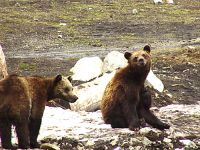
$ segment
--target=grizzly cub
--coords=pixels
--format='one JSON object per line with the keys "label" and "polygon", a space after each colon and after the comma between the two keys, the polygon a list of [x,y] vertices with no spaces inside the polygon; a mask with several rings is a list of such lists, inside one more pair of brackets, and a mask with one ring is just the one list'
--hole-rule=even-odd
{"label": "grizzly cub", "polygon": [[108,84],[105,90],[101,103],[101,109],[104,121],[108,124],[111,124],[112,128],[127,128],[127,127],[131,130],[137,130],[140,126],[140,119],[143,118],[146,122],[154,127],[162,130],[170,127],[169,125],[162,122],[149,110],[151,105],[151,96],[149,92],[144,88],[144,82],[150,70],[151,64],[150,48],[147,44],[143,50],[133,52],[133,53],[126,52],[124,56],[128,61],[128,65],[124,68],[120,69],[111,80]]}
{"label": "grizzly cub", "polygon": [[65,100],[69,102],[75,102],[78,98],[73,92],[73,88],[70,82],[70,77],[65,77],[58,75],[53,78],[48,78],[35,76],[29,77],[24,77],[15,75],[11,75],[4,79],[0,81],[0,127],[2,147],[8,149],[13,148],[11,141],[11,125],[14,125],[15,127],[18,139],[18,147],[24,149],[29,147],[34,148],[39,147],[37,140],[41,124],[43,113],[45,108],[46,102],[52,99],[59,98]]}

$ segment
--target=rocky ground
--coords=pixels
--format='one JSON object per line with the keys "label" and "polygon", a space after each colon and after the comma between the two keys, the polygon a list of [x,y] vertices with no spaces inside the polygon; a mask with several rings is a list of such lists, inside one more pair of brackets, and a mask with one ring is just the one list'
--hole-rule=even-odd
{"label": "rocky ground", "polygon": [[[75,112],[69,110],[65,110],[61,108],[46,107],[40,132],[39,139],[43,143],[50,143],[54,145],[55,149],[86,150],[84,149],[92,150],[90,149],[99,150],[113,150],[111,149],[120,150],[143,150],[150,149],[148,150],[163,149],[181,149],[196,150],[200,148],[200,107],[197,105],[191,105],[187,106],[178,104],[180,105],[169,105],[160,109],[153,108],[154,113],[156,113],[163,121],[168,122],[171,126],[169,130],[161,131],[152,128],[148,126],[139,130],[140,131],[135,132],[128,129],[113,129],[108,125],[104,124],[100,111],[94,112],[87,112],[83,111]],[[15,137],[12,142],[17,142]]]}
{"label": "rocky ground", "polygon": [[[46,108],[42,127],[41,132],[39,139],[42,139],[43,142],[48,142],[53,143],[57,145],[62,149],[94,149],[98,150],[115,149],[173,149],[177,148],[196,149],[200,148],[200,130],[199,126],[200,122],[200,110],[199,106],[195,105],[186,106],[182,105],[171,105],[164,107],[158,111],[154,110],[156,114],[160,116],[164,121],[168,122],[171,126],[170,130],[167,130],[163,132],[158,130],[147,127],[141,129],[137,132],[131,131],[131,132],[127,129],[112,129],[109,125],[105,125],[102,119],[100,111],[87,113],[83,111],[79,112],[79,113],[61,109],[57,108],[57,115],[54,114],[54,108]],[[189,122],[193,122],[189,126],[187,125]]]}
{"label": "rocky ground", "polygon": [[[44,118],[40,139],[56,144],[62,149],[132,149],[133,146],[137,149],[172,149],[185,147],[189,149],[198,149],[200,136],[199,130],[200,118],[199,112],[200,90],[200,17],[200,2],[197,0],[176,0],[174,5],[163,4],[161,5],[155,5],[152,1],[148,0],[141,1],[135,0],[122,0],[118,1],[110,0],[49,0],[45,1],[35,0],[18,0],[4,1],[0,1],[0,44],[2,45],[6,58],[9,73],[15,73],[23,75],[32,75],[53,76],[59,73],[67,75],[70,69],[79,58],[87,56],[98,56],[102,58],[110,51],[115,50],[122,52],[129,51],[142,48],[145,44],[150,44],[153,50],[152,52],[153,64],[152,69],[157,76],[162,80],[165,86],[164,95],[154,94],[154,111],[162,118],[167,121],[172,125],[171,129],[163,132],[151,130],[149,132],[156,140],[148,135],[144,135],[132,132],[125,129],[114,130],[102,123],[100,112],[91,113],[81,112],[73,112],[56,108],[47,108]],[[57,111],[65,115],[54,115]],[[56,122],[62,122],[58,128]],[[50,136],[53,131],[54,137]],[[101,140],[103,136],[106,140]]]}

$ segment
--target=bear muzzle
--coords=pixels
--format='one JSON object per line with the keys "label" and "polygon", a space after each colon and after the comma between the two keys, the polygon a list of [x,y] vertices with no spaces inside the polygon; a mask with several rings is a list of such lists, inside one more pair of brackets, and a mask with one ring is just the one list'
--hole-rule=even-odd
{"label": "bear muzzle", "polygon": [[144,59],[145,58],[139,58],[138,61],[138,65],[140,66],[144,66],[146,63]]}
{"label": "bear muzzle", "polygon": [[77,102],[75,101],[78,100],[78,97],[75,95],[71,96],[69,96],[71,97],[67,100],[71,103]]}

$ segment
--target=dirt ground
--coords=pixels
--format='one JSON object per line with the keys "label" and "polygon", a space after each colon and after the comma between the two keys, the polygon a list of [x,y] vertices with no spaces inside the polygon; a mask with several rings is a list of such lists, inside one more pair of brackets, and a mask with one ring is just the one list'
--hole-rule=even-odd
{"label": "dirt ground", "polygon": [[200,97],[200,39],[200,0],[175,0],[175,5],[170,5],[166,4],[158,5],[153,4],[153,1],[147,0],[139,1],[141,0],[45,0],[2,0],[0,3],[0,42],[5,53],[9,72],[10,74],[15,73],[23,75],[32,75],[53,76],[59,73],[65,75],[69,73],[69,70],[79,58],[87,56],[99,56],[102,58],[110,51],[115,50],[123,52],[141,48],[146,44],[150,44],[153,50],[152,54],[153,58],[153,69],[163,82],[168,93],[168,97],[163,96],[163,101],[157,105],[162,106],[171,103],[179,103],[190,104],[199,103]]}

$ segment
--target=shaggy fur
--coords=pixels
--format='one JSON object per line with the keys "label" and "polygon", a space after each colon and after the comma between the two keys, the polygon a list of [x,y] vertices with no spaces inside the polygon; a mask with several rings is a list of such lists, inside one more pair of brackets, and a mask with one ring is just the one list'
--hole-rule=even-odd
{"label": "shaggy fur", "polygon": [[54,78],[47,78],[35,76],[33,77],[24,77],[15,75],[11,75],[4,79],[0,81],[0,127],[2,147],[9,149],[13,148],[11,142],[11,125],[15,126],[18,139],[18,144],[19,148],[23,148],[24,149],[29,147],[34,148],[39,147],[39,144],[37,143],[37,139],[39,132],[43,114],[45,108],[46,102],[52,99],[59,98],[65,100],[69,102],[75,102],[78,98],[74,95],[72,86],[70,82],[67,77],[63,77],[59,75]]}
{"label": "shaggy fur", "polygon": [[151,113],[149,109],[151,105],[151,95],[144,87],[144,83],[147,76],[150,70],[151,64],[150,46],[145,46],[143,50],[133,52],[133,53],[126,52],[124,56],[128,61],[128,65],[124,68],[120,69],[111,80],[108,84],[105,90],[102,100],[101,105],[101,109],[103,117],[105,123],[110,124],[114,128],[127,128],[127,127],[131,130],[137,130],[140,126],[140,118],[144,118],[146,122],[155,127],[162,130],[169,128],[169,125],[161,122],[153,113]]}

